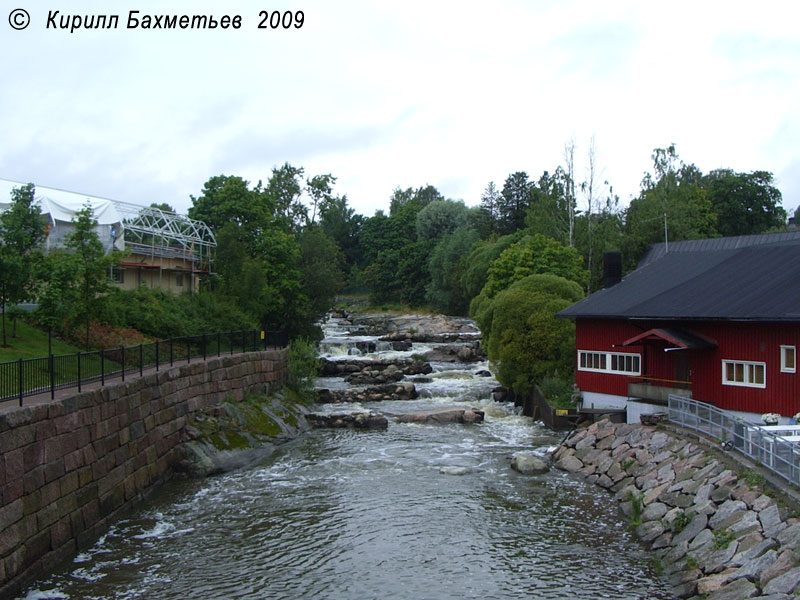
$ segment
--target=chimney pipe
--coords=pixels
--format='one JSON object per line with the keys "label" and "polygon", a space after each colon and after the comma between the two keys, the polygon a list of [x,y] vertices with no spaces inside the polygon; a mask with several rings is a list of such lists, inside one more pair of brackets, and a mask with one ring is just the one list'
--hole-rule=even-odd
{"label": "chimney pipe", "polygon": [[622,265],[621,252],[605,252],[603,257],[604,271],[603,270],[604,287],[608,288],[612,287],[621,281],[622,275]]}

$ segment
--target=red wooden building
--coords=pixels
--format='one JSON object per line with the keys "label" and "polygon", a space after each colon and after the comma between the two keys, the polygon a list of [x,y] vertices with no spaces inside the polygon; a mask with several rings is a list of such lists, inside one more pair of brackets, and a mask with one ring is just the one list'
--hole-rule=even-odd
{"label": "red wooden building", "polygon": [[655,245],[631,274],[559,313],[560,317],[576,319],[576,382],[581,391],[584,407],[628,409],[628,422],[638,422],[640,414],[663,411],[669,393],[680,393],[725,409],[744,413],[748,420],[759,421],[762,413],[773,412],[788,418],[800,412],[800,375],[797,368],[797,349],[800,344],[800,232],[699,240]]}

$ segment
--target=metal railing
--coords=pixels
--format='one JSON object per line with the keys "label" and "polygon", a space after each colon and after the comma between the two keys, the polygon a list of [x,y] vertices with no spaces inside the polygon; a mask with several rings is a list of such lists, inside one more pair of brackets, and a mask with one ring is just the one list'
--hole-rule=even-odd
{"label": "metal railing", "polygon": [[263,350],[273,347],[282,348],[288,346],[288,334],[284,331],[270,331],[246,330],[179,337],[139,345],[65,355],[53,355],[32,359],[20,359],[0,364],[0,402],[18,399],[19,406],[23,406],[23,398],[48,392],[53,399],[57,390],[76,387],[79,393],[84,385],[99,381],[103,385],[109,380],[119,378],[124,381],[127,375],[142,375],[145,370],[160,368],[230,354]]}
{"label": "metal railing", "polygon": [[671,394],[668,399],[668,417],[670,422],[700,432],[717,439],[727,448],[736,450],[793,484],[800,485],[800,448],[796,443],[757,424],[747,422],[742,419],[708,404],[677,395]]}

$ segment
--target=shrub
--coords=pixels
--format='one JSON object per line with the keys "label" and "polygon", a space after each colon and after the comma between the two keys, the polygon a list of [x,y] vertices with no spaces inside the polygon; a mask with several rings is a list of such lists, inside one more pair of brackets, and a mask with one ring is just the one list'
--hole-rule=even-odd
{"label": "shrub", "polygon": [[316,345],[304,338],[299,338],[292,341],[289,353],[288,374],[286,387],[297,395],[298,399],[305,404],[311,404],[315,401],[314,386],[314,381],[317,375],[319,362]]}

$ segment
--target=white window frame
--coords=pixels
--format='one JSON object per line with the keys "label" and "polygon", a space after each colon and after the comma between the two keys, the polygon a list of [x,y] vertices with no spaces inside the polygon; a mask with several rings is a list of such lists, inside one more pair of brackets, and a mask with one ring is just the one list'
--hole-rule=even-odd
{"label": "white window frame", "polygon": [[[633,376],[641,376],[641,354],[637,353],[626,353],[586,350],[578,350],[577,365],[579,371],[592,372],[611,374]],[[624,368],[612,368],[612,364],[616,362],[618,366],[621,357],[624,363],[629,356],[631,358],[632,368],[628,370]],[[602,363],[605,367],[594,367],[580,366],[589,363]],[[588,358],[582,362],[582,355]],[[589,355],[593,358],[588,359]]]}
{"label": "white window frame", "polygon": [[[766,363],[757,361],[748,361],[728,359],[722,359],[722,385],[765,389],[767,387],[766,382]],[[733,365],[735,371],[738,365],[742,370],[742,382],[735,379],[729,380],[727,376],[727,369],[728,365]],[[760,366],[763,370],[763,383],[755,383],[755,368]]]}
{"label": "white window frame", "polygon": [[[781,365],[781,373],[796,373],[797,369],[797,357],[796,346],[792,345],[780,345]],[[791,350],[793,367],[787,366],[788,361],[786,360],[789,352]]]}

